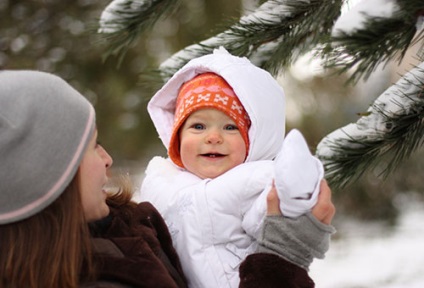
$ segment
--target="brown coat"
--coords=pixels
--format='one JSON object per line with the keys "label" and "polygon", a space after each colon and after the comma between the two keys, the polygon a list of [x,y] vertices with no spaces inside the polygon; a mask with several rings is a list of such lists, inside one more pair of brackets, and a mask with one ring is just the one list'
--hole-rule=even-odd
{"label": "brown coat", "polygon": [[[143,202],[134,207],[122,209],[111,208],[111,212],[108,217],[95,224],[92,230],[94,238],[95,260],[99,281],[82,287],[150,287],[159,288],[186,287],[185,281],[179,259],[172,245],[172,241],[166,225],[163,219],[156,209],[149,202]],[[119,282],[114,286],[113,282]]]}
{"label": "brown coat", "polygon": [[257,253],[255,254],[249,255],[241,265],[239,270],[240,280],[239,288],[312,288],[316,286],[313,281],[309,276],[306,270],[274,254],[262,253]]}
{"label": "brown coat", "polygon": [[[149,202],[143,202],[134,207],[122,209],[111,208],[111,214],[106,218],[96,223],[91,231],[94,237],[95,260],[99,275],[98,281],[82,285],[83,288],[128,288],[133,287],[162,288],[174,288],[187,287],[178,256],[172,245],[172,241],[165,222],[157,210]],[[240,288],[314,288],[314,283],[305,270],[274,254],[262,253],[256,253],[247,257],[240,267]]]}

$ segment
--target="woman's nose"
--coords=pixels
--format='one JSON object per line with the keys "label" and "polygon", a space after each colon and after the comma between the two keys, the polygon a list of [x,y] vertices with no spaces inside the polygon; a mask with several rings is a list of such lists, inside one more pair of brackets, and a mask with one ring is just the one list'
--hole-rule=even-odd
{"label": "woman's nose", "polygon": [[101,155],[105,163],[105,167],[108,168],[110,168],[111,167],[113,163],[113,159],[103,147],[102,146],[102,150]]}

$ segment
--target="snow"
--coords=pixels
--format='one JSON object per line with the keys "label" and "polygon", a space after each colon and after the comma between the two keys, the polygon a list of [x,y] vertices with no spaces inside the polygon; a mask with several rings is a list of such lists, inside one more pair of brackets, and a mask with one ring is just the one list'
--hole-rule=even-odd
{"label": "snow", "polygon": [[399,8],[395,0],[363,0],[345,13],[341,15],[333,27],[332,34],[333,36],[337,36],[343,32],[348,34],[352,34],[356,30],[363,29],[366,23],[367,17],[377,17],[390,18]]}
{"label": "snow", "polygon": [[102,13],[99,21],[100,27],[98,31],[98,33],[113,33],[118,31],[123,27],[114,22],[120,18],[116,11],[120,7],[124,4],[126,0],[115,0],[111,2],[110,2],[108,6],[104,9]]}
{"label": "snow", "polygon": [[289,17],[291,14],[288,6],[283,3],[286,1],[268,1],[263,4],[251,14],[243,17],[240,19],[240,23],[243,24],[253,23],[261,21],[268,23],[277,23],[281,22],[283,17]]}
{"label": "snow", "polygon": [[408,205],[401,216],[397,225],[393,228],[385,228],[382,224],[374,223],[366,223],[350,220],[341,221],[337,228],[341,237],[333,240],[324,260],[316,260],[311,264],[310,274],[316,283],[316,288],[363,288],[367,287],[378,288],[424,288],[424,247],[423,243],[424,235],[424,204],[415,202]]}
{"label": "snow", "polygon": [[150,0],[140,0],[136,1],[132,0],[114,0],[108,4],[101,14],[99,22],[100,27],[97,33],[114,33],[124,28],[124,25],[120,24],[122,16],[126,12],[131,12],[139,10],[147,9],[152,4]]}
{"label": "snow", "polygon": [[413,106],[414,102],[418,100],[416,95],[421,90],[421,86],[424,78],[424,62],[409,72],[394,85],[388,88],[385,92],[380,95],[374,103],[367,111],[368,115],[362,117],[355,123],[351,123],[341,128],[334,131],[325,137],[317,146],[317,153],[322,159],[331,157],[339,153],[341,147],[331,147],[335,145],[340,146],[350,145],[350,147],[362,145],[350,140],[354,139],[360,141],[362,139],[378,140],[383,138],[385,133],[390,133],[394,125],[387,125],[387,116],[392,117],[400,115],[408,115]]}

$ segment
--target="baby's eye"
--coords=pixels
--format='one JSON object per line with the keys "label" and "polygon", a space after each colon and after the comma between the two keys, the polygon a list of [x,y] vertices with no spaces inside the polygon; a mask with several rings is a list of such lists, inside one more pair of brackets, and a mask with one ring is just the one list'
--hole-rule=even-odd
{"label": "baby's eye", "polygon": [[230,131],[234,130],[238,130],[238,127],[236,125],[232,124],[229,124],[225,126],[224,129],[226,130],[230,130]]}
{"label": "baby's eye", "polygon": [[203,124],[197,123],[195,125],[194,123],[191,127],[197,130],[201,130],[204,129],[205,126]]}

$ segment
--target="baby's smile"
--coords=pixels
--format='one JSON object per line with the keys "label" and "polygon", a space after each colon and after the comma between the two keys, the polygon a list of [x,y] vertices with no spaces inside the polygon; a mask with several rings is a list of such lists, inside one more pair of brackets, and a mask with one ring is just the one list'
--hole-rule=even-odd
{"label": "baby's smile", "polygon": [[202,154],[200,155],[204,157],[215,158],[220,157],[224,157],[225,155],[218,153],[204,153],[206,154]]}

